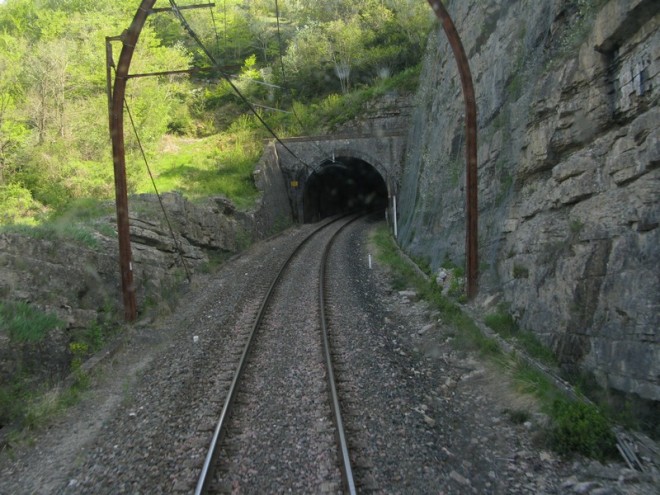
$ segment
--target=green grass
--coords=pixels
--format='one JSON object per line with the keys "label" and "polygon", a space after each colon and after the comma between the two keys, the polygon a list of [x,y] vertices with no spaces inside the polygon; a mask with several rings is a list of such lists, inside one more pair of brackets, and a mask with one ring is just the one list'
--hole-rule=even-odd
{"label": "green grass", "polygon": [[[199,139],[167,137],[158,152],[147,158],[159,192],[179,191],[191,200],[219,194],[224,195],[240,207],[250,207],[258,196],[252,175],[255,166],[263,152],[263,140],[272,138],[253,114],[246,113],[236,116],[224,133]],[[316,102],[306,103],[294,102],[295,114],[263,114],[262,116],[280,137],[312,134],[326,131],[354,118],[363,113],[367,103],[393,90],[409,91],[415,88],[419,77],[420,67],[414,67],[369,87],[357,89],[345,95],[329,95]],[[134,193],[154,193],[152,184],[141,157],[132,157],[129,174]]]}
{"label": "green grass", "polygon": [[63,388],[54,387],[46,383],[42,383],[37,387],[25,377],[17,377],[10,383],[4,383],[0,385],[0,426],[11,426],[15,438],[24,437],[27,431],[37,429],[65,410],[78,402],[84,392],[89,386],[89,377],[80,371],[76,377],[76,381],[71,387]]}
{"label": "green grass", "polygon": [[71,224],[64,221],[55,220],[33,225],[18,224],[0,227],[0,233],[15,233],[27,236],[34,239],[43,240],[69,240],[94,249],[99,247],[98,239],[94,235],[94,229],[87,225],[79,224]]}
{"label": "green grass", "polygon": [[518,264],[514,264],[512,273],[514,278],[516,279],[529,278],[529,269],[526,267]]}
{"label": "green grass", "polygon": [[0,302],[0,332],[7,333],[12,341],[21,342],[37,342],[43,339],[48,332],[53,329],[62,326],[63,322],[53,315],[46,313],[31,305],[21,302]]}
{"label": "green grass", "polygon": [[[159,192],[179,191],[188,199],[195,200],[214,195],[224,195],[240,208],[251,208],[258,196],[252,174],[264,148],[263,141],[272,138],[255,117],[235,103],[225,102],[221,97],[211,111],[201,113],[190,129],[203,129],[206,137],[195,138],[178,135],[187,125],[176,125],[175,134],[164,135],[159,145],[147,142],[147,158]],[[41,165],[24,177],[29,185],[15,184],[0,187],[0,225],[30,225],[39,229],[22,231],[38,238],[71,238],[96,248],[96,240],[85,225],[108,214],[108,204],[114,212],[113,199],[112,168],[108,162],[69,159],[68,150],[57,149],[49,154],[58,157],[58,175],[51,179],[41,176]],[[369,102],[388,93],[413,92],[418,84],[421,64],[384,79],[378,79],[373,85],[359,87],[344,95],[330,94],[313,101],[294,102],[295,114],[265,112],[261,115],[280,137],[307,135],[332,131],[340,125],[363,114]],[[134,150],[125,157],[129,193],[155,193],[141,154]],[[213,102],[213,94],[208,94],[209,102]],[[52,224],[57,219],[61,220],[60,224]]]}
{"label": "green grass", "polygon": [[370,86],[357,88],[344,95],[334,94],[327,95],[316,101],[310,102],[294,102],[294,109],[295,115],[285,114],[273,117],[273,126],[281,136],[311,135],[324,132],[330,132],[340,125],[353,119],[363,114],[369,102],[392,92],[413,92],[417,87],[421,70],[421,64],[396,74],[389,78],[380,79]]}
{"label": "green grass", "polygon": [[99,240],[96,234],[101,233],[106,236],[115,236],[115,230],[113,225],[108,223],[105,219],[110,216],[114,221],[115,209],[114,202],[107,200],[91,198],[72,200],[66,207],[43,217],[38,221],[30,223],[20,223],[8,225],[0,225],[0,233],[15,233],[39,240],[48,240],[57,241],[61,240],[70,241],[92,249],[100,248]]}
{"label": "green grass", "polygon": [[[75,381],[72,387],[60,388],[57,384],[32,373],[18,364],[18,368],[13,375],[0,383],[0,426],[10,425],[18,431],[37,428],[67,407],[77,402],[81,394],[88,386],[89,378],[81,369],[82,361],[92,352],[99,350],[107,341],[109,335],[116,330],[113,325],[94,325],[89,328],[79,330],[71,337],[75,339],[69,346],[73,357],[70,370],[74,373]],[[20,302],[0,302],[0,332],[8,334],[11,341],[30,344],[40,342],[53,329],[64,326],[63,322],[53,315],[46,313],[31,305]]]}
{"label": "green grass", "polygon": [[31,224],[0,225],[0,232],[16,233],[40,240],[68,240],[93,249],[99,248],[99,241],[95,233],[100,232],[107,236],[115,235],[114,227],[105,221],[110,216],[114,221],[115,211],[115,202],[107,199],[83,198],[70,201],[66,206],[59,210],[53,211],[49,216],[44,216]]}
{"label": "green grass", "polygon": [[576,452],[585,456],[602,460],[612,457],[616,454],[615,438],[611,430],[611,426],[607,418],[593,405],[580,402],[573,402],[565,400],[557,400],[552,404],[551,415],[555,421],[549,437],[550,445],[557,451],[566,455]]}
{"label": "green grass", "polygon": [[600,460],[610,458],[616,454],[615,439],[611,430],[612,420],[597,406],[580,401],[576,401],[569,398],[559,390],[555,386],[546,376],[528,364],[520,360],[512,360],[511,372],[521,392],[532,395],[538,399],[542,409],[550,418],[551,422],[544,433],[544,440],[548,447],[565,456],[571,456],[575,453]]}
{"label": "green grass", "polygon": [[440,287],[431,280],[427,280],[422,277],[400,256],[399,252],[392,239],[387,227],[383,226],[374,231],[373,241],[377,248],[377,259],[391,268],[391,274],[394,288],[401,290],[407,288],[412,288],[442,314],[443,320],[453,326],[457,331],[455,341],[464,349],[477,351],[483,355],[497,355],[501,352],[496,342],[483,336],[475,322],[461,310],[457,304],[448,298],[442,295]]}
{"label": "green grass", "polygon": [[[383,226],[374,231],[372,241],[377,249],[377,259],[390,268],[391,275],[396,289],[413,288],[426,301],[440,312],[442,320],[453,328],[453,344],[461,350],[472,350],[496,364],[503,373],[507,373],[513,378],[519,392],[534,396],[538,401],[542,409],[551,419],[551,425],[545,432],[545,439],[548,445],[563,455],[577,453],[603,460],[613,454],[615,447],[608,417],[597,407],[570,400],[553,382],[538,370],[514,355],[504,355],[496,342],[484,336],[471,318],[462,311],[458,305],[441,294],[436,284],[423,278],[403,260],[387,228]],[[541,345],[532,334],[520,330],[511,316],[503,310],[486,318],[486,323],[507,338],[516,338],[535,357],[543,356],[543,360],[550,360],[549,350]],[[512,422],[524,422],[530,417],[525,411],[508,411]],[[451,263],[447,262],[445,267],[451,270]]]}
{"label": "green grass", "polygon": [[484,323],[506,340],[517,343],[527,354],[547,365],[552,366],[557,366],[557,361],[553,351],[539,341],[537,337],[532,332],[521,329],[506,307],[500,306],[496,311],[489,314],[484,317]]}
{"label": "green grass", "polygon": [[[253,169],[263,151],[262,135],[249,127],[244,118],[242,126],[237,126],[234,130],[234,134],[218,135],[202,139],[186,139],[168,138],[168,145],[150,160],[150,167],[159,192],[180,191],[189,199],[197,199],[213,195],[223,195],[240,207],[251,206],[258,195],[252,176]],[[141,169],[132,173],[136,184],[134,188],[136,193],[154,193],[153,185],[143,163],[140,163]]]}

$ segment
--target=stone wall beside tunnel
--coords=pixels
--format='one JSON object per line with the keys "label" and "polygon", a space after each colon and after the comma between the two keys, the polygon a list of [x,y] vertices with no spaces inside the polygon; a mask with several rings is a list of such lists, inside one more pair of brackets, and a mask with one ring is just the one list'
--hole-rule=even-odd
{"label": "stone wall beside tunnel", "polygon": [[[660,3],[652,0],[616,0],[584,6],[575,1],[513,2],[498,0],[448,1],[448,5],[470,60],[478,107],[479,244],[481,297],[498,294],[520,325],[533,332],[554,351],[565,369],[591,376],[613,393],[623,392],[628,400],[638,400],[657,412],[660,401],[660,202],[660,142],[658,98],[660,91]],[[423,69],[400,188],[400,242],[407,252],[426,259],[436,269],[448,259],[459,265],[464,264],[465,222],[464,108],[459,75],[444,33],[439,28],[431,35]]]}

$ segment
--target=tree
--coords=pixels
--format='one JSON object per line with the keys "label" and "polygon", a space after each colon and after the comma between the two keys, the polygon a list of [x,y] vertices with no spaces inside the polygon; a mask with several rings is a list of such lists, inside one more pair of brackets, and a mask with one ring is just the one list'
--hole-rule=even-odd
{"label": "tree", "polygon": [[269,63],[269,52],[272,44],[277,42],[277,34],[272,23],[260,18],[253,18],[250,23],[250,31],[254,40],[254,44],[253,46],[261,52],[261,57],[264,63]]}
{"label": "tree", "polygon": [[[95,0],[7,0],[0,4],[0,180],[4,203],[18,211],[33,212],[65,204],[72,198],[87,194],[105,194],[108,179],[109,141],[108,137],[105,59],[103,48],[106,36],[116,36],[128,27],[139,3],[135,0],[115,0],[106,3]],[[369,83],[378,71],[394,73],[417,62],[431,17],[427,4],[417,0],[278,0],[284,72],[280,63],[274,1],[270,0],[223,0],[215,3],[212,17],[207,9],[185,11],[186,18],[220,64],[238,68],[225,71],[242,74],[236,82],[252,101],[274,101],[276,96],[271,87],[254,84],[255,79],[283,84],[297,92],[296,97],[318,98],[337,91],[347,92],[358,83]],[[153,152],[165,133],[185,133],[204,128],[206,133],[231,124],[233,116],[244,109],[228,85],[219,80],[214,91],[209,79],[172,76],[130,80],[126,96],[147,154]],[[170,13],[149,16],[133,58],[131,73],[162,71],[209,65],[206,56]],[[137,145],[127,121],[126,146],[129,174],[140,174]],[[222,118],[211,114],[219,107],[227,111]],[[121,43],[113,43],[114,56],[117,61]],[[193,122],[196,117],[206,122]]]}
{"label": "tree", "polygon": [[[301,94],[309,95],[320,92],[327,88],[326,76],[328,72],[327,65],[331,63],[329,57],[330,47],[329,42],[320,24],[311,24],[299,29],[286,51],[283,61],[289,84],[299,90]],[[274,74],[279,74],[279,71],[274,71]]]}
{"label": "tree", "polygon": [[28,89],[27,94],[27,110],[30,119],[37,131],[39,144],[43,143],[49,130],[53,129],[62,138],[65,134],[65,116],[66,96],[68,77],[69,55],[72,51],[69,43],[65,40],[56,40],[43,44],[37,45],[32,51],[27,60],[25,72]]}
{"label": "tree", "polygon": [[329,42],[329,54],[334,66],[335,73],[340,82],[342,92],[347,93],[350,88],[350,76],[353,65],[360,62],[364,53],[365,43],[367,39],[367,33],[363,31],[358,19],[355,17],[348,21],[338,20],[332,22],[327,25],[326,30]]}
{"label": "tree", "polygon": [[25,45],[20,40],[3,33],[0,37],[0,185],[10,182],[15,171],[13,164],[15,153],[26,140],[29,132],[24,122],[20,120],[17,110],[17,103],[23,99],[23,89],[19,81],[20,71],[20,61],[25,51]]}

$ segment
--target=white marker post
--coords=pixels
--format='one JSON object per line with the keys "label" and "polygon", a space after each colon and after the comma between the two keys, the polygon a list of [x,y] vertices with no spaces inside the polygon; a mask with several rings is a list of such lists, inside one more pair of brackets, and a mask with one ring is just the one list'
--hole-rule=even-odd
{"label": "white marker post", "polygon": [[397,211],[396,195],[393,195],[393,217],[394,235],[395,239],[398,238]]}
{"label": "white marker post", "polygon": [[370,271],[372,268],[372,257],[370,253],[368,256],[368,264]]}

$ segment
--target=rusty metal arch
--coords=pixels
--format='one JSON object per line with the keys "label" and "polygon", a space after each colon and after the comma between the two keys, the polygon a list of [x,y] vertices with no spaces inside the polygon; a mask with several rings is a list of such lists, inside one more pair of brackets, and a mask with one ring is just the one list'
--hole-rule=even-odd
{"label": "rusty metal arch", "polygon": [[465,103],[466,121],[466,251],[467,295],[469,299],[473,299],[478,291],[478,188],[477,165],[477,114],[475,93],[469,63],[462,42],[454,24],[448,12],[440,0],[427,0],[440,20],[451,47],[458,66]]}
{"label": "rusty metal arch", "polygon": [[[152,8],[157,0],[142,0],[140,5],[129,28],[119,36],[106,38],[107,82],[110,133],[112,144],[116,200],[117,224],[119,243],[119,259],[125,320],[131,322],[137,317],[137,308],[132,266],[128,212],[127,182],[126,178],[124,132],[124,107],[127,79],[132,78],[167,75],[171,74],[192,73],[199,69],[178,70],[129,75],[129,69],[138,40],[147,18],[150,14],[162,12],[172,12],[174,8]],[[112,41],[121,41],[123,45],[117,67],[113,63]],[[214,7],[213,3],[177,7],[178,10]],[[115,75],[114,86],[112,82],[112,70],[114,66]]]}
{"label": "rusty metal arch", "polygon": [[116,201],[117,226],[119,242],[119,261],[120,267],[125,321],[135,321],[137,314],[136,293],[133,279],[128,212],[128,203],[124,140],[124,101],[129,69],[134,51],[147,17],[156,0],[142,0],[140,5],[129,28],[119,38],[123,44],[118,63],[116,67],[114,86],[110,88],[110,59],[108,63],[109,121],[112,145]]}
{"label": "rusty metal arch", "polygon": [[[112,50],[108,49],[108,78],[109,122],[112,145],[115,182],[118,238],[119,236],[119,258],[125,319],[129,321],[134,321],[137,315],[136,293],[133,279],[128,214],[128,201],[124,143],[123,108],[129,69],[139,36],[156,0],[142,0],[130,26],[118,39],[122,41],[123,46],[116,69],[114,87],[110,83]],[[476,102],[469,64],[461,41],[452,19],[440,0],[428,0],[436,15],[441,21],[457,62],[462,84],[466,107],[466,161],[467,217],[466,240],[467,264],[467,293],[469,298],[473,298],[477,292],[478,264],[478,238],[477,159]]]}

